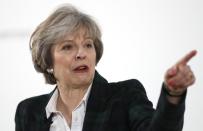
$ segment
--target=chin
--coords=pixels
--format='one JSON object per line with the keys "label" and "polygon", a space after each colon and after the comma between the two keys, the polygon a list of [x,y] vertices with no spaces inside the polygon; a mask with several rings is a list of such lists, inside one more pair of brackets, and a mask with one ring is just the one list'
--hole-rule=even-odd
{"label": "chin", "polygon": [[83,77],[79,77],[76,81],[76,83],[83,85],[88,85],[92,83],[93,81],[93,76],[81,76]]}

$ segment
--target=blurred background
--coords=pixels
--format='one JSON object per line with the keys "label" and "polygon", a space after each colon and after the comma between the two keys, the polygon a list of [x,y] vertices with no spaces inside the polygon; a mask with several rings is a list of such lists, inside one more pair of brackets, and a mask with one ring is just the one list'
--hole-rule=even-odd
{"label": "blurred background", "polygon": [[146,89],[149,98],[154,104],[154,108],[156,106],[164,76],[166,70],[174,64],[183,56],[192,49],[196,49],[198,52],[197,56],[188,63],[194,71],[197,79],[195,84],[188,90],[186,105],[185,120],[183,131],[198,131],[202,129],[202,117],[203,103],[201,102],[203,98],[203,68],[202,64],[203,60],[203,7],[203,0],[1,0],[0,9],[0,63],[1,80],[0,103],[1,106],[0,111],[0,129],[3,131],[11,131],[15,130],[14,116],[17,104],[22,100],[26,98],[50,92],[55,87],[45,84],[43,76],[35,71],[33,66],[29,49],[29,39],[31,34],[39,23],[43,20],[59,5],[63,3],[70,3],[86,13],[90,14],[98,23],[102,30],[103,35],[102,39],[104,44],[104,54],[100,62],[96,67],[99,72],[110,81],[119,81],[132,78],[136,78],[142,82]]}

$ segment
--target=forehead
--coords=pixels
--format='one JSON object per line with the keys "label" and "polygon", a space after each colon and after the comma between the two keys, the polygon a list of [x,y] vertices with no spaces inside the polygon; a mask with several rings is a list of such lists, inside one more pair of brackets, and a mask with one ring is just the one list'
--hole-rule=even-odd
{"label": "forehead", "polygon": [[78,39],[91,38],[92,37],[90,33],[87,28],[82,27],[76,30],[66,34],[64,37],[64,39],[71,39],[69,40]]}

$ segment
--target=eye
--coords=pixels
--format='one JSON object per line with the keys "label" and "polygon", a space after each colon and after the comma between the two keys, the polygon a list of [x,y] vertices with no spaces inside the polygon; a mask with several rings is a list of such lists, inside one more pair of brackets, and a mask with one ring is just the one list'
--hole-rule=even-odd
{"label": "eye", "polygon": [[93,46],[93,44],[91,43],[87,43],[86,46],[88,48],[92,48]]}
{"label": "eye", "polygon": [[94,41],[90,40],[86,42],[85,45],[87,48],[93,48],[94,46],[93,42]]}
{"label": "eye", "polygon": [[62,50],[70,50],[74,47],[70,44],[67,44],[62,46]]}

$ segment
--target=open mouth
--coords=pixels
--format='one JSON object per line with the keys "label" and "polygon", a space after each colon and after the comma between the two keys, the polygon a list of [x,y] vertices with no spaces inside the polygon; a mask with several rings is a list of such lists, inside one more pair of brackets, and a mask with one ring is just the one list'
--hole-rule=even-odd
{"label": "open mouth", "polygon": [[79,66],[74,69],[74,71],[79,73],[86,72],[87,72],[89,68],[87,67],[89,66],[83,65],[81,66]]}

